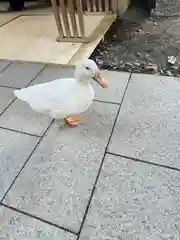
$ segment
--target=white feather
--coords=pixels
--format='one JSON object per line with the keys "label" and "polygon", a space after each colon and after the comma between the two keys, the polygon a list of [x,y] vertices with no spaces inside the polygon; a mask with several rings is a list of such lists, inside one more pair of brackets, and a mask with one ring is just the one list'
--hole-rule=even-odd
{"label": "white feather", "polygon": [[[79,114],[85,111],[89,108],[92,103],[94,96],[94,91],[91,85],[91,80],[95,73],[96,74],[98,70],[96,64],[91,60],[86,60],[77,66],[75,74],[76,78],[71,78],[57,79],[47,83],[39,84],[32,86],[19,90],[14,91],[15,96],[21,100],[29,104],[34,111],[51,116],[53,118],[57,119],[61,119],[65,117]],[[87,65],[90,70],[91,71],[87,71]]]}

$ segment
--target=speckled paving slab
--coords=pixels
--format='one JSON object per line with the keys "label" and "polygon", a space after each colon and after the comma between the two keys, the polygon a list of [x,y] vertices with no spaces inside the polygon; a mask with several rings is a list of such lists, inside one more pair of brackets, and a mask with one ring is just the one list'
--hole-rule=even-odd
{"label": "speckled paving slab", "polygon": [[179,206],[180,196],[180,175],[178,171],[173,171],[162,167],[158,167],[151,165],[132,161],[117,156],[107,155],[104,162],[103,168],[101,172],[96,191],[91,204],[81,235],[80,240],[105,240],[103,239],[130,240],[134,239],[143,240],[147,239],[160,240],[179,240],[180,232],[179,224],[180,220],[180,210]]}
{"label": "speckled paving slab", "polygon": [[108,140],[110,136],[119,105],[95,102],[87,112],[82,115],[81,124],[76,128],[70,128],[66,126],[62,126],[57,122],[50,128],[47,134],[38,147],[26,166],[26,167],[13,186],[5,199],[5,203],[27,212],[33,214],[71,230],[78,232],[92,190]]}
{"label": "speckled paving slab", "polygon": [[180,82],[173,78],[148,75],[133,74],[118,118],[108,151],[119,154],[164,165],[180,168],[180,120]]}
{"label": "speckled paving slab", "polygon": [[13,14],[8,14],[10,13],[2,14],[1,12],[0,17],[0,27],[1,27],[11,21],[19,15],[15,13]]}
{"label": "speckled paving slab", "polygon": [[[37,113],[32,110],[29,105],[17,99],[3,114],[0,119],[0,127],[3,127],[15,130],[32,134],[42,136],[45,131],[49,125],[52,119]],[[109,81],[109,88],[105,89],[101,88],[98,84],[94,84],[95,92],[95,98],[98,100],[116,103],[121,103],[122,99],[129,77],[129,73],[120,73],[103,71],[101,75]],[[34,80],[30,85],[40,83],[44,83],[52,80],[58,78],[66,78],[74,76],[74,68],[51,67],[47,67],[39,74],[37,76]],[[9,89],[11,90],[6,90],[10,95],[13,90]],[[24,83],[20,82],[16,84],[22,85]],[[18,71],[19,75],[23,74]],[[16,69],[17,71],[20,67],[18,69],[16,65]],[[5,93],[4,91],[2,98]],[[11,67],[9,71],[11,72]],[[10,84],[15,84],[13,82]],[[9,72],[6,73],[9,75]]]}
{"label": "speckled paving slab", "polygon": [[11,64],[5,69],[0,73],[0,85],[17,88],[22,88],[27,86],[35,77],[44,67],[44,65],[42,64],[31,63],[21,62],[14,62]]}
{"label": "speckled paving slab", "polygon": [[2,206],[0,206],[0,239],[7,240],[13,239],[14,240],[25,240],[23,239],[30,240],[76,240],[76,236],[70,233],[64,231],[48,224],[44,223],[40,221],[19,213]]}
{"label": "speckled paving slab", "polygon": [[42,136],[46,130],[49,126],[52,120],[50,117],[43,115],[32,110],[30,106],[26,103],[18,99],[16,99],[1,116],[0,119],[0,127],[2,127],[22,132],[39,136]]}
{"label": "speckled paving slab", "polygon": [[10,131],[8,130],[0,129],[0,199],[1,199],[10,186],[13,181],[23,165],[26,161],[29,156],[38,142],[39,138],[26,135],[15,132]]}
{"label": "speckled paving slab", "polygon": [[[94,82],[93,86],[95,90],[95,99],[98,100],[116,103],[121,103],[122,98],[130,75],[129,73],[121,73],[113,71],[101,71],[101,74],[103,78],[107,80],[109,85],[107,89],[104,89],[95,83]],[[74,78],[74,68],[66,67],[60,67],[48,66],[39,74],[31,84],[32,85],[39,83],[43,83],[54,80],[54,79],[63,78]]]}
{"label": "speckled paving slab", "polygon": [[1,76],[1,71],[5,68],[10,64],[10,61],[2,60],[0,60],[0,74]]}
{"label": "speckled paving slab", "polygon": [[0,115],[8,106],[15,98],[14,94],[12,93],[12,89],[7,88],[3,87],[0,87]]}

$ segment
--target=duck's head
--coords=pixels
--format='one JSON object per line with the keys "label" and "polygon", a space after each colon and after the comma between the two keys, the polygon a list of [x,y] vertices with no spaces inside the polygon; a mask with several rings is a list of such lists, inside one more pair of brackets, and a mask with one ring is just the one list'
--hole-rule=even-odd
{"label": "duck's head", "polygon": [[75,76],[77,80],[84,84],[88,84],[89,83],[93,80],[95,81],[104,88],[106,88],[108,87],[107,82],[103,79],[101,77],[100,72],[98,68],[96,63],[92,60],[90,58],[79,63],[76,67],[75,72]]}

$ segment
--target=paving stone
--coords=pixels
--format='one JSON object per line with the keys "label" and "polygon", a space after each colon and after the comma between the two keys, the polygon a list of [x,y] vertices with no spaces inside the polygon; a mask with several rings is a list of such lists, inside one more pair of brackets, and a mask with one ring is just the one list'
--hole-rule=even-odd
{"label": "paving stone", "polygon": [[3,71],[1,72],[0,77],[0,85],[12,87],[17,88],[22,88],[27,86],[34,78],[44,67],[44,65],[40,64],[33,63],[15,62],[12,63],[12,64]]}
{"label": "paving stone", "polygon": [[0,87],[0,114],[7,108],[5,107],[9,107],[8,106],[15,98],[15,97],[12,92],[12,90],[8,88]]}
{"label": "paving stone", "polygon": [[108,151],[122,155],[137,158],[151,162],[180,168],[180,120],[180,82],[170,77],[164,77],[149,75],[133,74],[130,85],[129,85],[126,96],[123,103]]}
{"label": "paving stone", "polygon": [[69,78],[74,77],[74,68],[69,67],[65,67],[57,66],[49,65],[51,66],[46,66],[43,70],[34,80],[30,85],[39,84],[39,83],[43,83],[54,80],[60,78]]}
{"label": "paving stone", "polygon": [[2,206],[0,206],[0,239],[7,240],[13,239],[14,240],[25,240],[23,239],[30,240],[75,240],[76,236],[70,233],[66,232],[62,230],[40,221],[19,213],[11,210]]}
{"label": "paving stone", "polygon": [[3,127],[23,132],[40,136],[42,136],[50,124],[52,120],[51,118],[38,113],[32,110],[30,106],[26,103],[18,99],[16,99],[2,115],[0,118],[0,127]]}
{"label": "paving stone", "polygon": [[93,199],[81,234],[80,240],[112,240],[152,240],[171,240],[169,239],[179,240],[180,232],[179,224],[180,220],[180,208],[179,204],[180,198],[180,175],[178,171],[174,171],[148,164],[141,163],[125,159],[117,156],[107,155],[104,163]]}
{"label": "paving stone", "polygon": [[23,172],[10,191],[5,199],[5,203],[27,212],[33,214],[64,227],[72,230],[78,232],[90,195],[94,183],[97,175],[112,128],[117,112],[119,106],[112,104],[98,103],[96,102],[87,112],[82,115],[82,123],[76,128],[72,128],[56,123],[52,126],[31,158]]}
{"label": "paving stone", "polygon": [[6,67],[10,64],[10,61],[4,60],[0,60],[0,72]]}
{"label": "paving stone", "polygon": [[[106,89],[101,88],[97,83],[93,83],[93,84],[95,91],[95,99],[98,100],[116,103],[121,103],[122,98],[129,78],[130,73],[123,73],[111,71],[101,71],[102,77],[108,81],[109,85],[110,86]],[[48,82],[58,78],[70,78],[74,77],[74,68],[70,68],[56,67],[49,66],[44,69],[37,77],[32,83],[31,85]]]}
{"label": "paving stone", "polygon": [[36,145],[39,139],[36,137],[34,137],[14,132],[2,129],[0,129],[0,199],[1,199],[11,184],[15,177],[18,173],[24,163]]}
{"label": "paving stone", "polygon": [[[96,83],[95,92],[95,99],[103,101],[117,103],[121,103],[124,92],[127,85],[130,74],[129,73],[110,71],[102,71],[102,77],[108,81],[108,85],[109,84],[107,89],[103,89],[98,85]],[[95,85],[94,83],[93,85]]]}

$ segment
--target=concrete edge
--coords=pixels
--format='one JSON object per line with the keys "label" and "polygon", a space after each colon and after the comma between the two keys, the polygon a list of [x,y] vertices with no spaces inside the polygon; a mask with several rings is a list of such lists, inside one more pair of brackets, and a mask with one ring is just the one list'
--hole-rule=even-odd
{"label": "concrete edge", "polygon": [[84,43],[76,53],[72,57],[68,63],[68,65],[72,65],[72,66],[76,65],[78,61],[89,58],[89,57],[97,46],[114,21],[115,21],[116,17],[116,14],[112,14],[110,15],[106,14],[99,24],[94,30],[89,39],[90,39],[90,42],[86,43]]}

